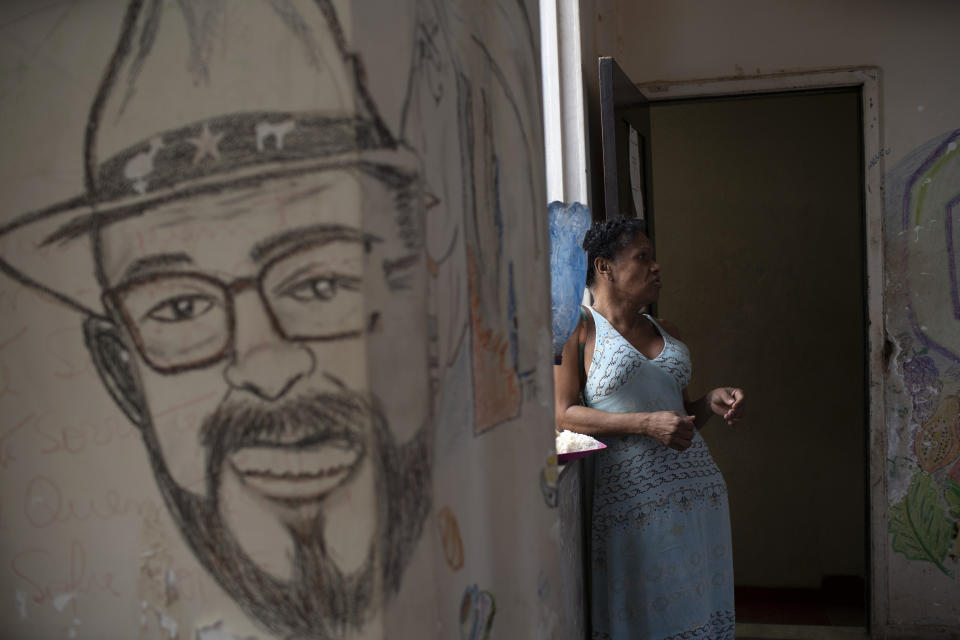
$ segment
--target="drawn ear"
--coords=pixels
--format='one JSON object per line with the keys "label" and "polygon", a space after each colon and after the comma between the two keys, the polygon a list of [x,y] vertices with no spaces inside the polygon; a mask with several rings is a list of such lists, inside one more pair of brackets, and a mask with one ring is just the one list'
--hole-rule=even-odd
{"label": "drawn ear", "polygon": [[117,326],[108,320],[92,315],[84,323],[85,342],[97,371],[109,394],[126,416],[137,426],[143,428],[146,424],[146,404],[137,373],[129,350],[123,341]]}

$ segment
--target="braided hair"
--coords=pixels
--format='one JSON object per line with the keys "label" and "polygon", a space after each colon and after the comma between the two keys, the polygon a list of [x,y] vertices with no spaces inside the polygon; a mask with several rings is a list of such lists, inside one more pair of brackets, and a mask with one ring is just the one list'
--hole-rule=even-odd
{"label": "braided hair", "polygon": [[582,246],[587,253],[586,287],[592,287],[595,279],[594,261],[598,256],[612,261],[620,251],[630,245],[638,235],[645,235],[646,226],[644,221],[636,218],[618,217],[605,220],[595,221],[585,234]]}

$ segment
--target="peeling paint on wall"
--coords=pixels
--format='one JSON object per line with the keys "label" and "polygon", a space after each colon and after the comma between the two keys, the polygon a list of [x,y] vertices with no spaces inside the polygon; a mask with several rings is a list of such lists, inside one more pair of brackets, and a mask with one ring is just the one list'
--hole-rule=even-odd
{"label": "peeling paint on wall", "polygon": [[581,203],[567,204],[557,201],[549,204],[551,289],[553,328],[553,354],[555,363],[559,364],[564,344],[576,328],[579,318],[587,268],[586,255],[581,246],[585,234],[591,223],[590,209]]}

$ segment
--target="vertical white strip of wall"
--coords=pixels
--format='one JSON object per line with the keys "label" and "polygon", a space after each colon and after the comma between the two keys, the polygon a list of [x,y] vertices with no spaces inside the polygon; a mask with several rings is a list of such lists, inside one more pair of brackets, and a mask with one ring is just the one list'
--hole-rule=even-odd
{"label": "vertical white strip of wall", "polygon": [[559,50],[557,20],[557,0],[540,0],[541,64],[542,90],[547,202],[564,201],[563,159],[563,134],[561,112]]}
{"label": "vertical white strip of wall", "polygon": [[589,206],[589,190],[588,133],[581,50],[580,0],[556,0],[559,50],[562,123],[564,134],[563,143],[564,193],[566,202],[579,202]]}
{"label": "vertical white strip of wall", "polygon": [[587,134],[581,51],[580,0],[540,0],[545,143],[548,201],[579,202],[589,206],[589,168],[587,158]]}

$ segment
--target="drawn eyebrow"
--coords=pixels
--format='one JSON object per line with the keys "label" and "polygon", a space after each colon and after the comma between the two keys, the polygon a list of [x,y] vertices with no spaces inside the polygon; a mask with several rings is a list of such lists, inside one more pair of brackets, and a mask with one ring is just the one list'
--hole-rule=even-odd
{"label": "drawn eyebrow", "polygon": [[147,273],[161,267],[167,267],[177,265],[192,264],[194,263],[191,257],[185,253],[174,253],[156,254],[143,257],[136,260],[126,268],[121,279],[122,282],[135,278],[143,273]]}
{"label": "drawn eyebrow", "polygon": [[389,279],[395,272],[405,270],[414,266],[420,261],[422,254],[418,253],[413,253],[394,259],[384,259],[382,264],[385,277]]}
{"label": "drawn eyebrow", "polygon": [[269,237],[257,243],[250,251],[251,258],[260,264],[279,251],[289,247],[307,243],[318,244],[325,244],[338,241],[362,243],[368,251],[373,242],[379,242],[381,238],[352,227],[341,225],[318,224],[285,231]]}

